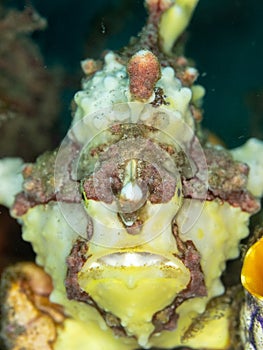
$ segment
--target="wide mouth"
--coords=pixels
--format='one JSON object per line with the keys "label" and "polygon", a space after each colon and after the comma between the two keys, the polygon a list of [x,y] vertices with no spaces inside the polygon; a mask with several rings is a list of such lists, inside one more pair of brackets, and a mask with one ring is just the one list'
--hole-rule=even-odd
{"label": "wide mouth", "polygon": [[143,267],[156,265],[160,266],[167,267],[179,268],[179,265],[177,261],[179,259],[174,259],[174,261],[170,260],[165,257],[160,255],[147,252],[117,252],[100,257],[96,261],[92,262],[89,266],[90,269],[104,267]]}
{"label": "wide mouth", "polygon": [[263,264],[262,260],[263,254],[263,237],[260,240],[250,247],[246,254],[243,265],[241,273],[241,281],[245,289],[251,294],[259,299],[263,299]]}
{"label": "wide mouth", "polygon": [[189,271],[180,259],[174,256],[168,257],[148,252],[117,252],[105,255],[87,261],[79,273],[79,281],[83,279],[87,282],[89,281],[110,280],[116,280],[130,283],[132,279],[134,284],[141,283],[142,280],[166,279],[178,281],[178,286],[186,285],[190,279],[190,273]]}
{"label": "wide mouth", "polygon": [[190,272],[183,263],[182,261],[174,256],[164,256],[149,252],[127,251],[123,252],[112,252],[99,257],[92,261],[88,260],[78,274],[78,281],[80,288],[88,294],[96,303],[101,309],[106,311],[120,319],[121,324],[129,335],[134,336],[139,340],[143,337],[148,339],[154,330],[154,326],[152,320],[157,311],[163,310],[170,305],[178,294],[187,287],[191,279]]}

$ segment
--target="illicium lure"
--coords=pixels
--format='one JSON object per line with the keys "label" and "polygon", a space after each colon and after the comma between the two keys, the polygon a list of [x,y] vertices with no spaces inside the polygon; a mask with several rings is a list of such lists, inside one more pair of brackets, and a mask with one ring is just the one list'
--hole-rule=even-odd
{"label": "illicium lure", "polygon": [[[58,150],[41,155],[34,164],[23,165],[17,160],[3,160],[0,164],[1,181],[9,191],[0,193],[1,202],[11,207],[11,213],[22,223],[24,239],[32,243],[37,256],[36,261],[52,279],[52,284],[41,269],[32,265],[21,264],[7,270],[2,279],[3,314],[2,333],[8,349],[101,350],[119,350],[155,347],[167,349],[182,346],[197,349],[229,349],[231,342],[230,328],[233,316],[230,296],[226,297],[225,290],[220,278],[227,260],[239,257],[239,241],[248,235],[249,217],[260,209],[259,200],[263,192],[262,159],[253,165],[254,148],[258,154],[263,152],[263,143],[252,139],[242,148],[232,152],[208,142],[201,128],[203,87],[195,84],[198,72],[182,54],[182,36],[198,0],[145,0],[150,17],[140,35],[119,53],[107,52],[102,61],[86,60],[81,63],[85,74],[82,90],[75,94],[76,109],[71,127]],[[23,180],[18,173],[23,166]],[[31,319],[30,313],[34,312],[35,317]]]}

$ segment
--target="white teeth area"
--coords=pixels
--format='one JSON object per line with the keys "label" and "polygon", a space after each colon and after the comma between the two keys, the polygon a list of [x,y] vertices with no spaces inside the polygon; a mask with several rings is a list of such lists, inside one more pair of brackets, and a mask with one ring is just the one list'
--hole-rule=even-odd
{"label": "white teeth area", "polygon": [[113,267],[137,267],[157,265],[167,266],[171,267],[178,268],[178,265],[174,262],[165,258],[165,257],[156,254],[148,253],[127,252],[123,253],[119,252],[115,253],[101,257],[96,261],[91,263],[89,267],[91,269],[108,266]]}

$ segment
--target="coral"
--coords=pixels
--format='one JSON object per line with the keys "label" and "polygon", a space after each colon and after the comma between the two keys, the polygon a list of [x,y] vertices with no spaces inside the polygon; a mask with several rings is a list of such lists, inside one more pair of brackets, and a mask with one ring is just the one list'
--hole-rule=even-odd
{"label": "coral", "polygon": [[[251,141],[241,149],[231,151],[208,143],[200,125],[202,100],[204,89],[195,83],[199,73],[183,55],[181,38],[198,1],[191,0],[147,0],[146,5],[150,14],[147,23],[141,34],[119,53],[107,52],[101,61],[86,60],[81,63],[85,74],[81,90],[75,96],[76,107],[71,127],[58,149],[40,155],[34,164],[26,164],[22,170],[23,180],[19,171],[20,161],[6,160],[7,167],[1,176],[6,189],[0,197],[3,202],[11,207],[11,213],[22,223],[24,240],[31,243],[36,254],[36,261],[52,279],[52,292],[49,283],[44,297],[49,297],[47,331],[41,339],[44,348],[47,342],[53,350],[68,349],[118,349],[190,347],[194,349],[226,349],[236,345],[235,317],[239,300],[233,303],[239,288],[226,289],[221,279],[228,260],[238,258],[240,240],[248,236],[250,216],[259,210],[263,187],[260,175],[263,167],[260,156],[254,163],[251,155],[254,148],[261,152],[263,148],[261,141]],[[3,333],[6,344],[12,350],[19,341],[41,340],[31,337],[28,306],[37,314],[35,321],[42,320],[43,304],[37,302],[39,292],[36,287],[34,278],[42,274],[44,282],[49,278],[31,266],[33,278],[28,277],[28,268],[20,265],[9,269],[2,279],[5,304],[2,308],[4,327]],[[13,307],[23,332],[7,332],[15,324],[10,311]],[[57,305],[61,305],[60,321],[53,318]],[[16,300],[25,300],[25,308],[18,309]],[[26,298],[28,289],[32,300]],[[26,284],[19,288],[21,279]],[[41,336],[42,325],[37,334]],[[17,180],[17,186],[11,186]]]}

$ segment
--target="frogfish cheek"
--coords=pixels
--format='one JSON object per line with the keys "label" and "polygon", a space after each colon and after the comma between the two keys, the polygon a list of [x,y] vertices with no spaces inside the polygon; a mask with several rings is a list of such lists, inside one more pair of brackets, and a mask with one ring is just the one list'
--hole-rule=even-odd
{"label": "frogfish cheek", "polygon": [[96,262],[90,263],[89,259],[78,274],[78,281],[81,288],[93,299],[100,309],[105,311],[118,318],[127,335],[136,337],[141,346],[145,346],[154,330],[154,326],[152,322],[154,315],[172,303],[178,293],[182,290],[186,288],[190,280],[190,272],[181,261],[177,258],[170,260],[160,255],[142,252],[121,252],[101,257]]}

